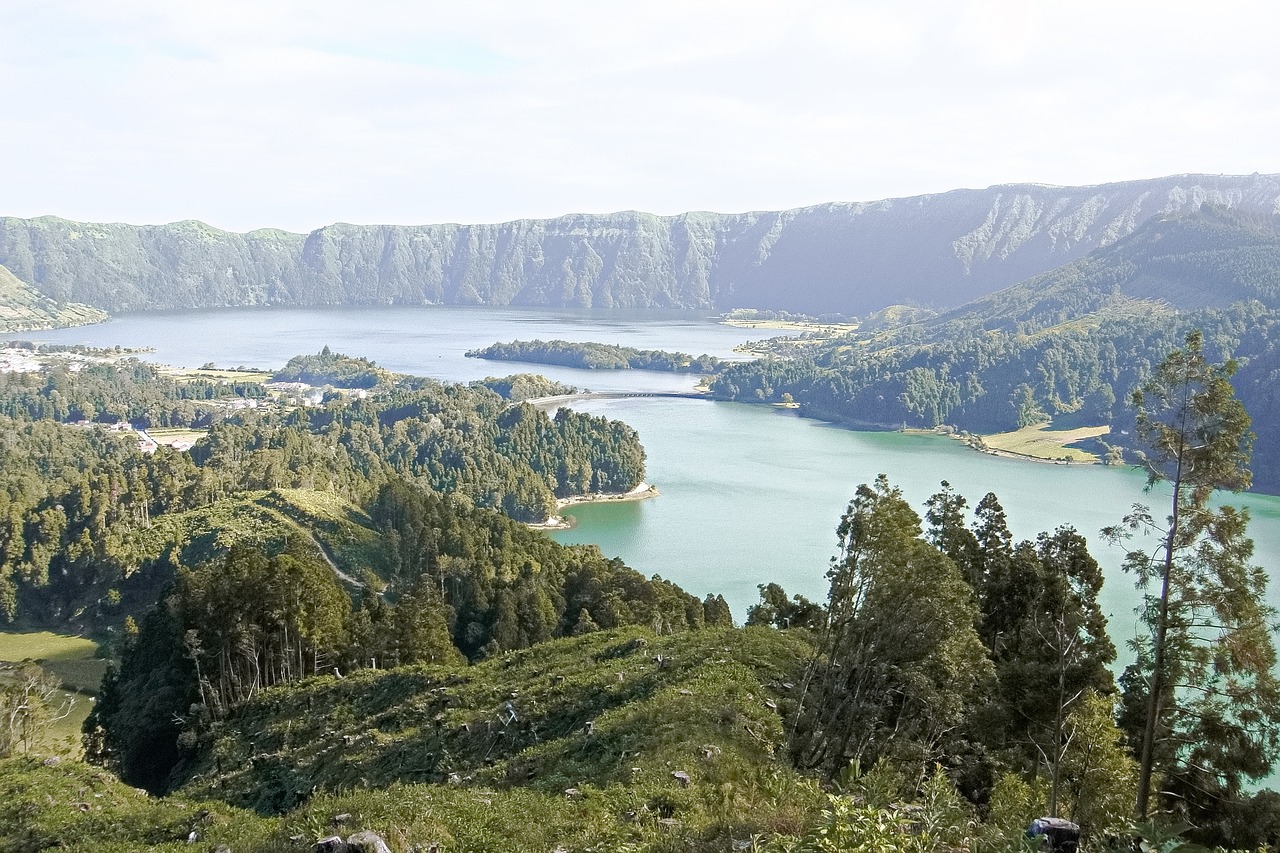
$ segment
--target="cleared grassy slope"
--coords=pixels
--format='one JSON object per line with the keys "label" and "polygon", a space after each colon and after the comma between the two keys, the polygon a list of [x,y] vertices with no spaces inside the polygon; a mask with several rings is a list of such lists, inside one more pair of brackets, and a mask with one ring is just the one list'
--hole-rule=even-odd
{"label": "cleared grassy slope", "polygon": [[763,629],[715,630],[660,637],[638,628],[554,641],[465,668],[410,667],[388,672],[365,671],[343,679],[330,676],[262,694],[209,735],[181,794],[198,798],[215,797],[266,814],[287,813],[288,824],[321,827],[336,814],[350,812],[350,829],[369,828],[388,837],[445,842],[446,849],[588,849],[619,849],[630,842],[647,849],[724,849],[726,842],[759,832],[792,831],[821,803],[813,788],[787,766],[783,716],[793,704],[809,648],[798,635]]}

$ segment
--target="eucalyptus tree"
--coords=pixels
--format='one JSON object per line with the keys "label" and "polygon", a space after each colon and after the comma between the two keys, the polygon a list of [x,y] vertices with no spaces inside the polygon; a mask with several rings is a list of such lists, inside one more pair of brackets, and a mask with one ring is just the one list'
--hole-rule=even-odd
{"label": "eucalyptus tree", "polygon": [[1151,550],[1130,546],[1124,564],[1147,592],[1139,612],[1143,633],[1134,643],[1137,659],[1121,679],[1126,693],[1123,721],[1141,744],[1137,810],[1144,818],[1149,811],[1154,773],[1159,772],[1178,785],[1233,797],[1239,794],[1243,781],[1267,775],[1280,749],[1280,685],[1274,675],[1273,609],[1265,604],[1266,574],[1251,562],[1254,545],[1247,535],[1248,511],[1211,505],[1210,499],[1218,490],[1239,491],[1250,486],[1251,421],[1228,381],[1237,368],[1233,361],[1215,365],[1205,358],[1203,336],[1198,331],[1187,334],[1185,347],[1171,352],[1132,398],[1149,491],[1164,484],[1169,490],[1169,514],[1158,521],[1148,507],[1137,504],[1121,524],[1103,532],[1114,540],[1132,542],[1135,533],[1154,537],[1159,543]]}
{"label": "eucalyptus tree", "polygon": [[998,498],[990,492],[977,504],[972,525],[966,526],[967,501],[943,481],[942,490],[927,501],[928,538],[953,559],[972,588],[978,611],[978,633],[995,668],[997,685],[990,701],[974,711],[975,735],[1006,762],[1028,769],[1043,766],[1050,776],[1050,813],[1056,813],[1065,752],[1071,739],[1067,731],[1067,717],[1088,690],[1109,695],[1115,687],[1107,666],[1116,656],[1098,600],[1104,578],[1083,537],[1070,527],[1039,535],[1036,540],[1015,543]]}
{"label": "eucalyptus tree", "polygon": [[819,642],[819,653],[809,670],[792,745],[797,762],[833,776],[853,760],[868,766],[882,757],[924,770],[930,760],[937,760],[945,737],[959,726],[990,677],[991,666],[975,628],[977,615],[971,591],[952,560],[921,537],[920,517],[882,474],[872,485],[860,485],[837,529],[840,551],[827,575],[831,580],[827,618]]}

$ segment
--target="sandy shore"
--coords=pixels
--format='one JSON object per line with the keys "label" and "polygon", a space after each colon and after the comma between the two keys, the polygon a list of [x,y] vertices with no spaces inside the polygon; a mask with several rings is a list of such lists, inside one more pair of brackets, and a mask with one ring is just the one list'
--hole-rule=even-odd
{"label": "sandy shore", "polygon": [[573,505],[590,503],[635,501],[657,497],[660,493],[657,487],[642,481],[631,491],[621,494],[600,494],[580,495],[557,499],[556,504],[557,512],[544,522],[529,524],[530,528],[544,530],[568,529],[573,527],[573,522],[559,512],[565,508]]}

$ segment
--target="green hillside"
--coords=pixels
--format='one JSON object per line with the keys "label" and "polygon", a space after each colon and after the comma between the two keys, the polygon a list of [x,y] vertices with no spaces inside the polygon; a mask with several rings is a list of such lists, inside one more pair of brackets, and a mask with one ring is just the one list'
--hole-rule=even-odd
{"label": "green hillside", "polygon": [[0,266],[0,333],[20,332],[90,324],[104,321],[109,318],[105,311],[83,304],[55,301],[19,279],[7,268]]}
{"label": "green hillside", "polygon": [[861,316],[899,302],[946,310],[1109,246],[1150,218],[1187,212],[1205,201],[1266,214],[1274,210],[1280,190],[1276,175],[1177,175],[1084,187],[1014,184],[874,201],[823,204],[791,210],[724,214],[695,211],[667,217],[632,211],[491,224],[402,226],[333,224],[304,235],[264,229],[241,235],[192,221],[146,226],[0,217],[0,262],[53,299],[84,302],[112,311],[259,305],[516,305],[589,309],[764,309],[820,315],[834,312]]}
{"label": "green hillside", "polygon": [[[1273,425],[1275,371],[1280,365],[1273,342],[1280,337],[1280,229],[1275,218],[1207,206],[1187,214],[1155,218],[1122,239],[1081,259],[938,316],[907,315],[900,323],[884,323],[799,350],[780,340],[776,357],[727,366],[712,383],[711,393],[721,399],[773,402],[794,399],[803,414],[874,428],[933,428],[945,425],[976,434],[1004,433],[1044,423],[1059,429],[1111,427],[1104,443],[1123,446],[1133,424],[1126,400],[1167,352],[1179,346],[1189,329],[1201,329],[1212,358],[1238,360],[1237,392],[1257,423],[1254,484],[1264,491],[1280,490],[1280,433]],[[1105,455],[1106,445],[1094,443],[1092,449]]]}
{"label": "green hillside", "polygon": [[109,773],[67,761],[51,767],[24,760],[0,761],[0,850],[164,848],[184,843],[193,829],[206,850],[222,842],[236,851],[307,851],[320,837],[372,829],[399,853],[436,844],[449,851],[572,850],[726,850],[755,836],[797,832],[817,817],[826,799],[787,762],[783,714],[794,706],[810,647],[797,635],[760,628],[704,631],[664,637],[634,628],[559,640],[462,669],[422,666],[320,678],[265,692],[202,737],[181,789],[157,802],[119,784]]}
{"label": "green hillside", "polygon": [[[184,796],[219,798],[269,815],[301,809],[317,817],[346,806],[342,791],[390,788],[385,794],[362,794],[359,823],[386,834],[390,820],[409,837],[439,839],[453,849],[473,849],[485,828],[467,825],[467,813],[488,797],[496,814],[512,812],[507,832],[515,832],[533,808],[541,817],[520,831],[545,834],[545,845],[636,841],[665,831],[659,820],[674,818],[674,832],[685,839],[747,837],[776,817],[757,781],[778,774],[774,788],[799,799],[787,809],[814,805],[787,766],[781,710],[794,703],[810,650],[799,637],[762,629],[697,632],[661,637],[639,628],[554,641],[530,650],[508,653],[470,668],[412,667],[386,673],[366,670],[344,679],[326,677],[268,692],[249,703],[207,735],[180,791]],[[390,787],[431,782],[433,789]]]}

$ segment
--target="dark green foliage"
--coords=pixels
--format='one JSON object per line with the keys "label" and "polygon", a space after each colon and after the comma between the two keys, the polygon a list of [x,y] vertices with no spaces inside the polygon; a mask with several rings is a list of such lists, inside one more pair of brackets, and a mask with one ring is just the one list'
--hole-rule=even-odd
{"label": "dark green foliage", "polygon": [[1125,565],[1146,592],[1139,613],[1144,631],[1133,643],[1138,658],[1125,672],[1124,724],[1142,747],[1137,811],[1144,817],[1153,798],[1153,775],[1162,774],[1174,788],[1195,790],[1225,801],[1240,798],[1245,781],[1265,777],[1280,754],[1280,684],[1275,675],[1276,654],[1271,632],[1276,613],[1266,602],[1267,574],[1252,564],[1253,542],[1247,535],[1248,511],[1210,506],[1210,497],[1219,489],[1237,491],[1250,485],[1250,418],[1229,384],[1235,363],[1215,364],[1206,359],[1202,335],[1197,331],[1187,335],[1185,347],[1169,353],[1133,398],[1150,486],[1167,483],[1171,491],[1169,514],[1162,523],[1140,504],[1109,535],[1121,542],[1136,533],[1156,537],[1161,544],[1153,555],[1141,543],[1127,551]]}
{"label": "dark green foliage", "polygon": [[317,355],[299,355],[290,359],[286,365],[272,377],[274,381],[299,382],[316,386],[330,385],[341,388],[372,388],[385,378],[389,378],[390,374],[369,360],[332,352],[326,345]]}
{"label": "dark green foliage", "polygon": [[[369,509],[373,525],[393,545],[392,584],[417,589],[419,598],[431,594],[447,611],[454,645],[471,659],[523,647],[551,638],[638,623],[664,633],[703,626],[707,605],[661,578],[647,579],[615,559],[605,559],[594,546],[564,547],[495,513],[463,507],[456,499],[393,483],[384,488]],[[713,597],[711,611],[722,621],[726,610]]]}
{"label": "dark green foliage", "polygon": [[971,526],[965,526],[967,502],[944,481],[940,492],[928,499],[928,539],[956,563],[972,588],[980,613],[978,631],[995,668],[996,685],[989,702],[974,708],[971,733],[1000,764],[1022,772],[1047,773],[1051,781],[1050,806],[1056,808],[1060,765],[1069,739],[1065,733],[1066,717],[1089,691],[1107,696],[1115,686],[1108,666],[1116,656],[1098,600],[1104,579],[1100,568],[1088,551],[1085,539],[1069,526],[1039,535],[1035,541],[1014,542],[998,499],[990,492],[978,503]]}
{"label": "dark green foliage", "polygon": [[124,649],[120,667],[108,669],[95,706],[85,724],[85,750],[87,759],[108,766],[133,783],[153,791],[166,789],[170,774],[183,755],[177,739],[190,708],[199,701],[199,687],[193,660],[184,650],[185,625],[180,614],[165,603],[147,615],[136,638]]}
{"label": "dark green foliage", "polygon": [[[10,438],[0,446],[0,612],[10,620],[21,615],[36,625],[90,627],[122,617],[107,600],[109,591],[145,585],[154,601],[153,567],[161,566],[161,585],[174,569],[167,553],[176,547],[190,563],[192,544],[202,560],[224,551],[239,529],[253,525],[273,536],[281,529],[280,512],[305,526],[317,520],[294,506],[241,506],[249,515],[229,519],[238,496],[248,491],[303,489],[330,493],[340,501],[363,503],[393,478],[404,478],[526,521],[543,521],[554,509],[556,496],[628,492],[644,477],[644,454],[634,430],[624,424],[563,409],[553,420],[533,406],[511,406],[490,390],[402,378],[363,400],[337,400],[322,409],[244,411],[233,416],[219,408],[207,436],[187,454],[161,448],[151,455],[140,454],[135,435],[56,424],[64,417],[132,417],[169,423],[206,419],[182,409],[191,393],[239,397],[239,386],[162,382],[149,366],[128,362],[119,367],[88,368],[73,374],[0,374],[0,406],[17,414],[0,417],[0,429]],[[205,509],[204,516],[174,516]]]}
{"label": "dark green foliage", "polygon": [[761,602],[748,608],[746,625],[772,626],[780,629],[795,628],[820,629],[825,622],[826,613],[823,607],[798,594],[789,599],[781,585],[772,583],[758,585]]}
{"label": "dark green foliage", "polygon": [[497,513],[468,506],[462,501],[394,482],[384,487],[369,509],[368,522],[389,550],[387,586],[382,594],[366,588],[355,610],[332,567],[307,537],[290,538],[275,555],[243,540],[220,558],[191,570],[179,568],[173,590],[143,623],[137,638],[125,647],[119,672],[106,679],[102,699],[87,725],[97,758],[114,764],[125,779],[153,790],[165,790],[169,775],[207,726],[268,688],[321,673],[422,663],[450,664],[490,657],[555,638],[639,624],[663,634],[703,627],[709,614],[718,625],[732,622],[722,597],[702,601],[659,578],[647,579],[591,546],[565,547]]}
{"label": "dark green foliage", "polygon": [[497,393],[505,399],[516,402],[546,397],[566,395],[573,393],[577,390],[575,387],[551,380],[538,374],[522,373],[500,378],[488,377],[477,383]]}
{"label": "dark green foliage", "polygon": [[722,628],[733,627],[734,623],[731,610],[722,595],[708,593],[703,602],[703,622],[708,627]]}
{"label": "dark green foliage", "polygon": [[556,365],[584,369],[633,369],[685,373],[713,374],[721,365],[720,359],[704,354],[696,357],[684,353],[642,349],[602,343],[534,340],[530,341],[515,341],[506,344],[496,343],[486,348],[466,352],[467,357]]}
{"label": "dark green foliage", "polygon": [[975,628],[978,618],[971,591],[952,560],[922,538],[919,517],[883,475],[872,486],[860,485],[837,529],[841,550],[828,574],[831,580],[827,622],[819,644],[820,656],[812,663],[792,746],[797,762],[832,777],[853,761],[867,767],[885,757],[920,775],[944,754],[944,743],[964,720],[990,680],[991,666]]}
{"label": "dark green foliage", "polygon": [[259,399],[266,395],[261,383],[218,381],[203,379],[180,381],[160,375],[154,366],[131,358],[111,363],[89,363],[74,371],[60,365],[51,367],[47,372],[0,373],[0,415],[37,420],[45,419],[63,422],[88,421],[106,423],[127,423],[146,428],[204,426],[222,419],[228,411],[226,404],[239,399]]}

